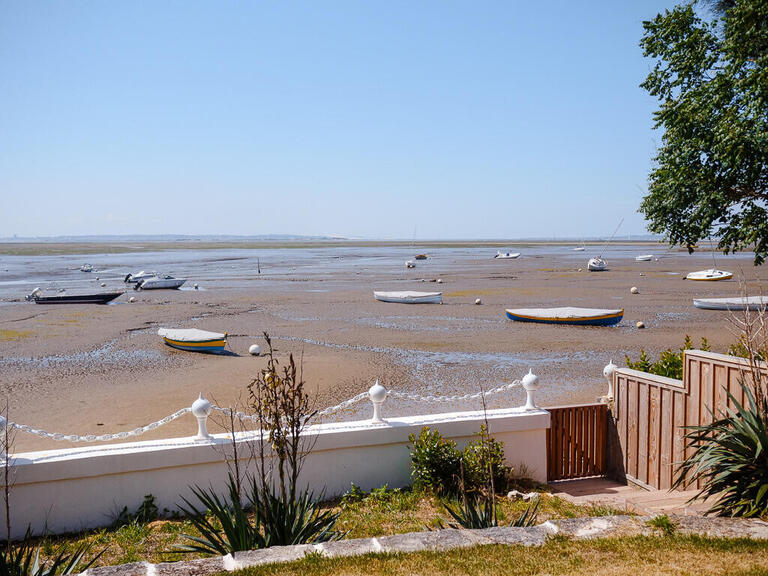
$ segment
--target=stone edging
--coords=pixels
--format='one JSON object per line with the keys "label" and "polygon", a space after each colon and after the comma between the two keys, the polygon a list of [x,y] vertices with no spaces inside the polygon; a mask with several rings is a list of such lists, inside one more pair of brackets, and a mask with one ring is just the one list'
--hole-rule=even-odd
{"label": "stone edging", "polygon": [[[500,527],[477,530],[458,530],[448,529],[426,532],[409,533],[375,538],[352,539],[326,543],[276,547],[239,553],[231,555],[168,563],[152,564],[144,562],[93,568],[84,572],[82,576],[171,576],[181,575],[202,576],[264,564],[289,562],[302,559],[307,553],[318,553],[327,557],[344,557],[375,553],[403,553],[428,550],[447,550],[481,545],[498,544],[542,546],[550,535],[561,534],[577,539],[659,534],[647,525],[650,516],[608,516],[555,520],[530,528]],[[678,533],[725,538],[744,537],[768,541],[768,522],[752,519],[714,518],[694,516],[669,516]]]}

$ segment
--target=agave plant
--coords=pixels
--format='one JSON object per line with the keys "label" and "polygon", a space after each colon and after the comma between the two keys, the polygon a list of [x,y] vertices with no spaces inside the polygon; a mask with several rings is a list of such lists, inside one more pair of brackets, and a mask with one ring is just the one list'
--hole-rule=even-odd
{"label": "agave plant", "polygon": [[714,498],[715,503],[708,513],[731,516],[759,516],[768,514],[768,414],[761,411],[749,386],[742,382],[741,385],[747,399],[747,406],[743,406],[728,392],[732,406],[717,419],[706,425],[689,427],[690,431],[686,436],[693,451],[690,457],[683,461],[678,469],[673,489],[701,480],[703,487],[693,499]]}
{"label": "agave plant", "polygon": [[[445,507],[454,520],[449,526],[456,528],[475,529],[495,527],[499,525],[494,504],[491,499],[478,496],[471,499],[465,497],[461,504],[455,507],[446,503]],[[511,522],[508,526],[521,527],[529,527],[535,524],[540,501],[538,497],[534,502],[531,502],[522,515]]]}
{"label": "agave plant", "polygon": [[85,570],[93,564],[101,555],[103,551],[86,563],[80,564],[83,558],[90,548],[88,544],[84,544],[71,553],[67,553],[62,549],[51,559],[46,562],[40,562],[40,547],[31,545],[31,532],[28,530],[21,544],[17,546],[4,549],[0,554],[0,576],[43,576],[68,575]]}
{"label": "agave plant", "polygon": [[238,496],[237,485],[231,474],[228,481],[228,499],[220,498],[213,489],[191,488],[198,503],[193,503],[183,497],[184,505],[179,507],[188,517],[201,536],[184,534],[189,543],[177,547],[180,551],[214,554],[225,554],[274,546],[330,541],[341,538],[343,534],[332,530],[340,514],[329,510],[323,511],[311,492],[307,491],[299,493],[295,499],[285,498],[278,491],[261,488],[255,478],[251,479],[247,496],[250,505],[247,510]]}
{"label": "agave plant", "polygon": [[190,543],[176,547],[182,551],[225,555],[231,553],[262,548],[269,545],[267,540],[261,533],[258,515],[249,518],[246,510],[242,504],[237,492],[237,484],[230,474],[228,482],[229,500],[221,499],[212,488],[204,489],[197,486],[190,488],[198,502],[197,506],[182,496],[185,505],[178,506],[201,535],[183,534]]}

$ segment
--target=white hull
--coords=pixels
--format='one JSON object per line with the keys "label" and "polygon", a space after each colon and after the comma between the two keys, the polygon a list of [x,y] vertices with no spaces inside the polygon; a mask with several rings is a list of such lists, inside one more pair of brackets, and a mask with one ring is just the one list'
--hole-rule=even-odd
{"label": "white hull", "polygon": [[768,304],[768,297],[760,296],[754,296],[750,297],[718,298],[713,298],[693,299],[694,306],[701,309],[710,310],[743,311],[745,310],[758,311],[765,309]]}
{"label": "white hull", "polygon": [[515,259],[517,258],[522,254],[518,253],[508,253],[510,252],[505,253],[497,252],[497,253],[494,257],[494,258],[499,259]]}
{"label": "white hull", "polygon": [[585,247],[576,247],[572,249],[572,251],[583,252],[585,249]]}
{"label": "white hull", "polygon": [[387,292],[379,291],[374,291],[374,296],[376,300],[384,302],[401,303],[413,304],[420,303],[442,303],[442,292],[436,292],[397,291]]}
{"label": "white hull", "polygon": [[588,261],[588,271],[607,271],[607,263],[603,260],[599,258],[593,258]]}
{"label": "white hull", "polygon": [[687,280],[704,281],[713,281],[726,280],[731,279],[734,273],[716,269],[710,269],[689,273],[686,277]]}
{"label": "white hull", "polygon": [[162,289],[176,289],[182,286],[186,281],[186,279],[162,278],[152,277],[139,282],[137,288],[141,290]]}
{"label": "white hull", "polygon": [[639,262],[651,261],[653,259],[653,255],[641,255],[636,257],[635,256],[635,260]]}

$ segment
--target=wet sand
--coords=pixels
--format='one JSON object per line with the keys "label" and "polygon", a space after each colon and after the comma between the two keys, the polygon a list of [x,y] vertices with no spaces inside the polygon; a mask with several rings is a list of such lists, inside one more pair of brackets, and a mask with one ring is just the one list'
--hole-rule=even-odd
{"label": "wet sand", "polygon": [[[335,269],[323,275],[303,274],[301,269],[276,276],[266,272],[237,282],[200,281],[200,290],[129,292],[109,306],[35,305],[4,293],[0,306],[0,389],[8,401],[12,420],[58,433],[96,434],[127,430],[152,422],[190,404],[200,392],[222,405],[247,400],[247,386],[267,361],[247,354],[251,343],[263,345],[262,332],[272,335],[281,358],[291,352],[301,359],[305,376],[318,408],[332,405],[367,389],[377,377],[387,386],[410,393],[450,395],[479,391],[522,377],[530,368],[540,377],[539,403],[543,406],[593,401],[606,390],[601,368],[611,359],[623,366],[625,354],[636,357],[642,347],[653,355],[668,347],[679,348],[685,335],[708,338],[714,351],[725,351],[735,338],[728,313],[698,310],[691,305],[694,297],[738,295],[743,288],[738,280],[708,283],[681,280],[686,272],[711,267],[711,259],[670,252],[659,261],[638,263],[631,256],[609,257],[610,272],[588,273],[585,266],[589,253],[572,254],[564,247],[561,255],[525,255],[516,260],[495,260],[483,253],[441,255],[439,250],[411,271],[403,267]],[[505,319],[504,308],[566,306],[625,308],[625,317],[618,327],[572,327],[517,323]],[[228,354],[217,356],[178,351],[165,346],[155,332],[160,327],[192,327],[228,333]],[[406,305],[375,302],[373,289],[443,291],[444,305]],[[477,403],[437,405],[391,399],[384,406],[385,416],[475,408]],[[752,267],[749,257],[718,264],[743,275],[750,293],[759,293],[768,270]],[[196,426],[191,414],[140,438],[147,439],[194,434]],[[18,433],[15,450],[71,446]],[[521,389],[492,397],[489,407],[521,405],[525,398]],[[341,419],[369,416],[368,401],[335,416]],[[124,287],[116,273],[105,289]],[[644,321],[646,330],[636,329],[636,321]],[[637,286],[640,294],[630,295],[631,286]]]}

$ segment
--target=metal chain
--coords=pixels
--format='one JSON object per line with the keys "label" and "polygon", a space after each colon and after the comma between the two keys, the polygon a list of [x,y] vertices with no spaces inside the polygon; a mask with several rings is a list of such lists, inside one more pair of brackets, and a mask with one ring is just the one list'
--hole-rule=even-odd
{"label": "metal chain", "polygon": [[478,399],[506,391],[523,384],[520,380],[516,380],[510,383],[505,384],[487,391],[470,394],[451,396],[426,396],[395,391],[388,391],[388,396],[405,399],[413,400],[428,403],[458,402]]}
{"label": "metal chain", "polygon": [[45,438],[57,441],[82,442],[102,442],[123,439],[140,435],[155,429],[176,419],[190,412],[192,408],[186,407],[162,419],[136,429],[112,434],[94,435],[92,434],[83,436],[77,435],[67,435],[59,433],[54,433],[9,421],[7,425],[12,428]]}
{"label": "metal chain", "polygon": [[[96,435],[92,434],[82,436],[78,435],[68,435],[60,433],[54,433],[9,421],[6,425],[11,428],[56,441],[81,442],[104,442],[123,439],[141,435],[173,421],[186,414],[191,412],[191,408],[187,407],[150,424],[132,430],[109,434]],[[386,395],[396,398],[405,399],[428,403],[436,403],[459,402],[478,399],[509,390],[522,384],[520,380],[515,381],[486,391],[471,394],[448,396],[427,396],[389,390]],[[338,404],[319,411],[313,416],[322,417],[347,408],[367,398],[369,394],[366,391]],[[226,414],[231,414],[241,420],[249,420],[257,424],[259,423],[257,416],[238,411],[234,412],[230,409],[212,406],[212,410]]]}

